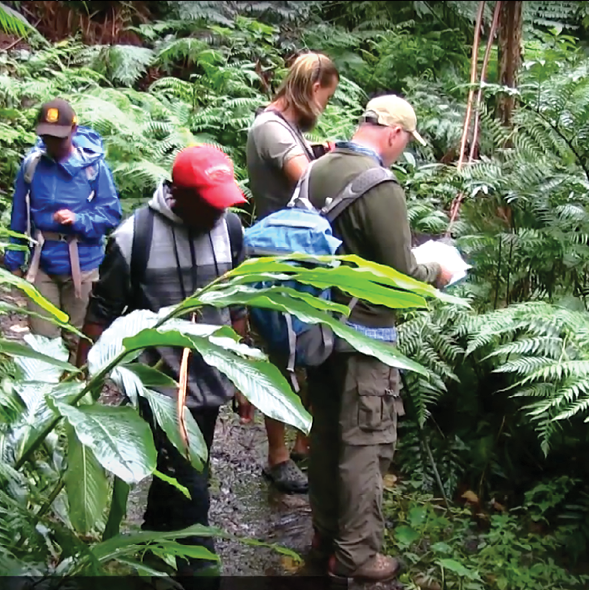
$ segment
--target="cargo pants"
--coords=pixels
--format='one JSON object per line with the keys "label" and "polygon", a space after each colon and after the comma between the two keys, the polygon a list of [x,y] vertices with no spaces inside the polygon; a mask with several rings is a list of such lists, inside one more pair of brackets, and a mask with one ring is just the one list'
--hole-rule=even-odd
{"label": "cargo pants", "polygon": [[[39,270],[35,279],[34,285],[41,294],[54,305],[69,315],[69,323],[79,330],[82,329],[93,285],[99,278],[99,269],[81,273],[82,292],[80,299],[76,298],[73,279],[70,275],[51,276]],[[32,333],[52,339],[62,336],[65,344],[70,352],[70,362],[75,362],[78,343],[78,338],[73,332],[63,331],[57,326],[39,317],[29,316],[29,326]],[[47,317],[47,312],[33,301],[29,299],[27,303],[28,310]]]}
{"label": "cargo pants", "polygon": [[400,392],[400,376],[397,370],[388,366],[376,359],[356,352],[351,353],[335,352],[322,366],[308,370],[308,392],[313,411],[313,422],[310,439],[309,478],[309,494],[314,527],[323,539],[333,540],[336,560],[346,569],[353,571],[360,567],[382,550],[384,535],[384,517],[382,509],[383,479],[392,461],[397,437],[397,417],[404,415]]}

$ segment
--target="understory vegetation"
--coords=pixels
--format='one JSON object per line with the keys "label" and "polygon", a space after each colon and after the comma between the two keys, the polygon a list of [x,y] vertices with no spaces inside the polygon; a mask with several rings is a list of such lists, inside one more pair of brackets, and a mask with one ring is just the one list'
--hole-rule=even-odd
{"label": "understory vegetation", "polygon": [[[525,2],[523,12],[523,59],[515,88],[500,82],[500,56],[493,46],[475,115],[480,134],[470,138],[473,157],[461,161],[460,148],[469,90],[470,50],[479,2],[201,2],[5,2],[0,5],[0,24],[7,32],[0,55],[0,207],[3,248],[8,240],[12,184],[24,154],[34,141],[34,121],[39,104],[58,95],[71,101],[81,121],[102,135],[126,214],[145,201],[160,180],[168,175],[177,150],[196,142],[214,143],[234,159],[237,178],[249,197],[244,155],[247,132],[257,108],[269,102],[296,51],[323,50],[336,62],[342,78],[334,98],[310,138],[316,141],[348,139],[368,98],[390,91],[404,94],[416,109],[419,129],[429,146],[412,145],[394,168],[407,193],[409,216],[417,241],[444,235],[448,230],[472,268],[467,279],[448,291],[470,305],[438,296],[399,315],[400,352],[423,368],[405,373],[406,419],[401,423],[394,476],[387,481],[388,550],[402,554],[410,566],[402,578],[407,587],[515,590],[544,588],[570,590],[589,587],[589,471],[586,457],[589,450],[589,101],[588,12],[584,2]],[[126,540],[124,553],[115,545],[129,487],[154,470],[148,437],[132,407],[111,408],[113,432],[129,419],[137,430],[138,470],[110,470],[115,480],[96,475],[87,497],[73,496],[65,466],[65,446],[95,475],[129,458],[94,457],[80,434],[106,412],[96,404],[107,366],[121,351],[122,337],[111,350],[105,344],[89,381],[75,381],[65,361],[39,378],[39,366],[30,367],[6,339],[0,343],[2,387],[0,393],[0,475],[0,564],[25,571],[73,573],[98,571],[116,553],[121,563],[151,573],[136,556],[138,544],[152,542],[145,537]],[[159,405],[165,432],[177,432],[172,410],[148,388],[161,385],[161,375],[123,363],[118,385]],[[220,363],[217,347],[232,342],[234,356],[262,371],[256,352],[239,348],[231,334],[187,334],[187,326],[174,325],[180,345],[205,350]],[[229,287],[209,301],[259,303],[236,278],[234,294]],[[277,293],[275,301],[301,313],[321,313],[319,304]],[[152,552],[163,559],[187,554],[171,539],[153,539]],[[162,336],[149,321],[142,336],[126,332],[137,349]],[[34,462],[30,445],[58,415],[67,426],[49,429]],[[495,2],[486,2],[484,37],[478,62],[482,62]],[[504,96],[512,96],[516,103],[508,123],[497,114]],[[290,397],[290,424],[306,424],[307,416]],[[24,14],[38,29],[27,34],[17,14]],[[250,203],[240,212],[248,225],[256,216]],[[450,208],[457,197],[462,201],[457,219],[451,221]],[[276,398],[265,404],[260,392],[255,405],[277,408]],[[6,272],[0,278],[5,287],[15,283]],[[61,30],[65,14],[73,28]],[[4,314],[16,311],[3,303]]]}

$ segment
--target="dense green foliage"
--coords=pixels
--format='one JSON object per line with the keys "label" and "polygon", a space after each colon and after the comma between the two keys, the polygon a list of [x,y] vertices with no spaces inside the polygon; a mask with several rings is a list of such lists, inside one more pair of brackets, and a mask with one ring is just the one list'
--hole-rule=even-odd
{"label": "dense green foliage", "polygon": [[[401,91],[413,102],[427,147],[412,146],[394,169],[407,190],[410,221],[416,234],[441,235],[448,229],[450,204],[459,193],[464,197],[459,219],[452,227],[453,236],[473,267],[468,280],[451,291],[470,300],[471,309],[436,302],[430,309],[405,312],[400,330],[400,350],[427,368],[427,375],[408,372],[406,397],[409,415],[402,425],[396,466],[418,494],[438,493],[435,470],[440,474],[445,495],[458,501],[468,489],[480,500],[488,535],[471,533],[488,544],[479,552],[455,544],[474,525],[462,514],[451,519],[451,526],[432,508],[395,513],[403,525],[433,542],[431,550],[398,527],[391,543],[412,555],[411,564],[429,563],[432,576],[453,588],[574,588],[573,570],[583,561],[589,540],[589,478],[584,457],[588,449],[589,374],[587,306],[589,259],[589,77],[585,48],[587,8],[582,2],[524,2],[524,65],[520,73],[513,127],[503,127],[493,115],[497,96],[506,91],[497,82],[498,58],[493,50],[480,113],[481,132],[477,160],[459,170],[456,163],[468,93],[469,49],[478,2],[276,2],[272,11],[265,2],[159,2],[149,21],[128,23],[143,44],[84,45],[78,37],[50,45],[30,36],[29,45],[0,55],[0,185],[5,227],[8,221],[11,185],[23,154],[33,141],[33,120],[39,103],[58,94],[72,101],[82,121],[101,132],[126,211],[145,200],[159,179],[167,175],[176,150],[195,141],[215,142],[234,158],[238,180],[248,194],[244,162],[245,138],[256,108],[268,103],[294,52],[306,48],[326,51],[338,65],[343,80],[312,138],[317,140],[349,138],[363,104],[374,92]],[[496,558],[508,559],[514,556],[504,576],[492,575]],[[249,205],[243,217],[248,223],[255,212]],[[487,24],[494,4],[487,2]],[[526,518],[516,519],[518,508]]]}

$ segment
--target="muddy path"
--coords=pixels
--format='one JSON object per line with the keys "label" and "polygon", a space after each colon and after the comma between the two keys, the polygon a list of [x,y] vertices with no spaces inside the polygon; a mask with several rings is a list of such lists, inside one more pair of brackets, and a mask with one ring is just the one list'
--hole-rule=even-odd
{"label": "muddy path", "polygon": [[[262,469],[267,449],[266,435],[261,418],[257,418],[254,424],[243,426],[229,408],[223,408],[217,424],[211,457],[212,467],[210,487],[211,499],[210,524],[236,536],[281,545],[302,554],[309,547],[312,535],[309,504],[307,495],[287,495],[276,492],[263,478]],[[216,539],[216,548],[222,562],[223,575],[240,576],[289,575],[295,573],[298,565],[291,558],[282,556],[270,548],[249,546],[241,542]],[[132,491],[128,507],[127,528],[140,527],[150,481],[144,481]]]}
{"label": "muddy path", "polygon": [[[307,495],[285,495],[274,490],[263,477],[262,472],[267,452],[267,441],[262,417],[258,412],[252,424],[241,425],[238,416],[228,407],[223,407],[218,419],[212,453],[210,524],[240,538],[252,539],[285,547],[302,555],[309,549],[312,536],[310,508]],[[247,545],[237,541],[218,539],[215,544],[222,563],[222,573],[226,576],[290,576],[299,573],[302,564],[269,548]],[[134,488],[130,494],[124,530],[129,531],[139,528],[142,522],[150,480],[146,480]],[[15,313],[0,314],[0,329],[5,338],[21,340],[28,331],[26,316]],[[0,293],[0,301],[25,308],[25,299],[17,292]],[[118,403],[121,394],[108,386],[100,399],[104,403]],[[384,588],[400,588],[396,583],[377,585]],[[288,435],[294,440],[294,430]]]}

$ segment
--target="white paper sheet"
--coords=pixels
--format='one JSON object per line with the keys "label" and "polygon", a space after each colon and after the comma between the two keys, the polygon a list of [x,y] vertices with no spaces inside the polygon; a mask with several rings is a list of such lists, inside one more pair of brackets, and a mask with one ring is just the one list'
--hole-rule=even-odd
{"label": "white paper sheet", "polygon": [[430,240],[413,250],[416,260],[418,264],[424,264],[432,262],[436,262],[442,265],[452,273],[452,277],[447,286],[451,285],[466,277],[468,270],[472,267],[465,262],[457,248],[443,242]]}

